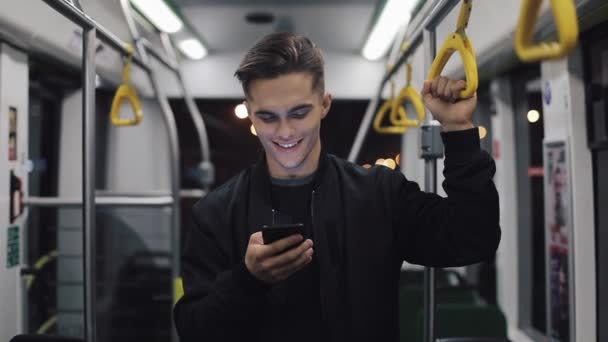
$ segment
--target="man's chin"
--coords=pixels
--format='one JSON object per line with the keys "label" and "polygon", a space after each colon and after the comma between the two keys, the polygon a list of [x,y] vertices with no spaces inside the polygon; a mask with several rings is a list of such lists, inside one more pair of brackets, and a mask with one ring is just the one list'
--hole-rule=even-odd
{"label": "man's chin", "polygon": [[288,161],[286,162],[280,161],[279,164],[284,170],[289,171],[296,169],[302,164],[301,161]]}

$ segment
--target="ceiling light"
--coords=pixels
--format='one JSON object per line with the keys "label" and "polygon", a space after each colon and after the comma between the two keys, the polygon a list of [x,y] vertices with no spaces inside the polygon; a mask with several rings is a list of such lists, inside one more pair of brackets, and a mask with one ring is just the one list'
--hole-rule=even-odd
{"label": "ceiling light", "polygon": [[130,0],[131,3],[157,28],[161,31],[169,33],[176,33],[184,26],[181,20],[170,7],[166,4],[164,0]]}
{"label": "ceiling light", "polygon": [[388,0],[372,29],[368,37],[362,52],[363,57],[372,61],[380,59],[385,55],[394,39],[400,27],[408,24],[411,17],[411,10],[417,1],[413,0]]}
{"label": "ceiling light", "polygon": [[235,115],[240,119],[244,119],[248,117],[248,114],[246,106],[242,103],[235,107]]}
{"label": "ceiling light", "polygon": [[530,110],[527,114],[527,118],[530,123],[534,123],[536,122],[540,119],[540,115],[539,111],[535,110]]}
{"label": "ceiling light", "polygon": [[201,59],[207,55],[207,51],[203,45],[202,45],[198,39],[190,38],[178,42],[178,47],[182,53],[191,59]]}

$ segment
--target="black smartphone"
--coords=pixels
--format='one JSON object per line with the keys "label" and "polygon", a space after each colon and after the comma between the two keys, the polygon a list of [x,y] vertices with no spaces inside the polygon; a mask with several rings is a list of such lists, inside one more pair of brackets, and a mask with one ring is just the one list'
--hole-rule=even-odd
{"label": "black smartphone", "polygon": [[277,224],[268,226],[264,225],[262,228],[262,232],[264,244],[269,244],[284,238],[295,234],[299,234],[305,237],[304,230],[304,224],[300,223],[294,224]]}

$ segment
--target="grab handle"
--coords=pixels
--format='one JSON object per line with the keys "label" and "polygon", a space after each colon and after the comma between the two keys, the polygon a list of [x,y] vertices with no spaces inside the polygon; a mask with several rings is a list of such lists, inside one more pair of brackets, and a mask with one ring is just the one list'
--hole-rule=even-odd
{"label": "grab handle", "polygon": [[[142,121],[143,117],[142,105],[135,89],[130,83],[130,77],[132,58],[134,51],[133,47],[128,43],[127,48],[129,54],[123,68],[122,74],[123,82],[117,90],[113,99],[111,109],[110,115],[112,123],[116,126],[131,126],[139,124]],[[122,103],[126,100],[128,100],[132,107],[135,115],[133,118],[120,118],[120,110]]]}
{"label": "grab handle", "polygon": [[465,32],[469,19],[472,8],[472,0],[463,0],[459,15],[456,31],[448,36],[432,64],[428,77],[431,80],[440,75],[451,56],[456,51],[460,54],[464,67],[466,79],[466,88],[460,92],[460,99],[469,98],[473,96],[478,87],[478,74],[476,56],[471,42],[468,38]]}
{"label": "grab handle", "polygon": [[566,56],[577,44],[579,31],[575,5],[572,0],[551,0],[551,7],[554,18],[557,31],[560,41],[542,42],[533,46],[533,37],[535,24],[536,24],[542,0],[521,0],[523,1],[518,22],[516,29],[515,44],[515,49],[518,56],[523,62],[534,62],[542,60],[560,58]]}

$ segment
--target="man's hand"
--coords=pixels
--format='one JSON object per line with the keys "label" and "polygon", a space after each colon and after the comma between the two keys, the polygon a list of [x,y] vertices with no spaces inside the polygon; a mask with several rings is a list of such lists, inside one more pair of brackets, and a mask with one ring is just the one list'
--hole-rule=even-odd
{"label": "man's hand", "polygon": [[296,247],[287,251],[288,248],[301,242],[304,238],[300,235],[293,235],[264,246],[262,232],[257,232],[251,235],[248,245],[245,257],[245,264],[248,270],[258,279],[267,283],[272,284],[282,281],[308,264],[312,261],[313,250],[312,248],[313,244],[312,240],[306,240]]}
{"label": "man's hand", "polygon": [[462,80],[451,80],[446,77],[438,76],[431,81],[425,80],[422,95],[425,106],[430,110],[436,120],[441,123],[444,131],[452,131],[468,129],[475,127],[472,122],[472,115],[477,103],[477,98],[475,93],[472,98],[460,99],[459,93],[466,87],[466,82]]}

